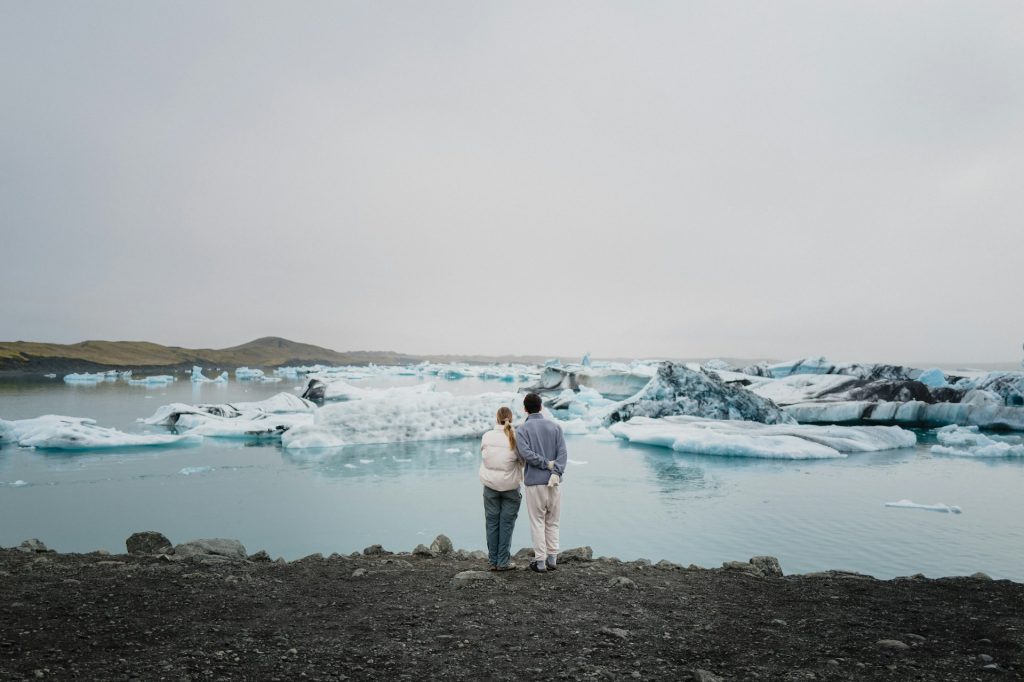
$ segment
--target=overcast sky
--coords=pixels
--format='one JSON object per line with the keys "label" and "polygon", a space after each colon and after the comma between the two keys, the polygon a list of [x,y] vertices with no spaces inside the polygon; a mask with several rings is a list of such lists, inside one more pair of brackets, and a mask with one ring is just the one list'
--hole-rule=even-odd
{"label": "overcast sky", "polygon": [[1024,6],[1019,2],[555,2],[49,2],[0,0],[0,339],[74,342],[95,337],[218,348],[273,334],[336,348],[438,353],[787,357],[821,353],[837,360],[1003,360],[1019,358],[1024,334]]}

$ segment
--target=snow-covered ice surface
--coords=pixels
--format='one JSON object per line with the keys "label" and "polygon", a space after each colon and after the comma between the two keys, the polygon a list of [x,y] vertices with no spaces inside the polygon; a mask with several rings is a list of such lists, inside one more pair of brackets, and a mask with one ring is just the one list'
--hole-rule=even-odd
{"label": "snow-covered ice surface", "polygon": [[201,438],[190,435],[155,435],[126,433],[113,428],[99,427],[93,419],[50,415],[45,415],[36,418],[10,421],[0,420],[0,442],[10,442],[22,447],[33,447],[39,449],[66,450],[88,450],[131,447],[190,445],[201,443]]}
{"label": "snow-covered ice surface", "polygon": [[682,416],[655,418],[635,417],[626,422],[614,424],[608,430],[615,436],[631,442],[670,448],[677,451],[708,455],[781,459],[813,459],[844,458],[849,453],[874,452],[915,446],[916,439],[915,433],[896,427],[864,427],[818,426],[790,424],[770,425],[755,422],[728,420],[711,420]]}
{"label": "snow-covered ice surface", "polygon": [[510,406],[517,414],[522,415],[522,396],[514,393],[491,393],[472,396],[454,396],[447,392],[395,396],[384,399],[364,399],[326,405],[317,412],[312,425],[293,428],[282,436],[282,444],[289,449],[345,446],[350,444],[381,443],[472,437],[478,437],[494,426],[497,409],[502,406]]}
{"label": "snow-covered ice surface", "polygon": [[936,437],[939,443],[930,448],[932,453],[941,455],[969,457],[1024,457],[1024,445],[1019,437],[999,438],[987,435],[980,432],[977,426],[962,427],[954,425],[950,425],[936,430]]}
{"label": "snow-covered ice surface", "polygon": [[885,507],[895,508],[916,509],[946,513],[960,514],[962,510],[959,506],[955,506],[938,503],[929,505],[925,504],[919,504],[907,499],[903,499],[896,502],[889,502],[885,503]]}

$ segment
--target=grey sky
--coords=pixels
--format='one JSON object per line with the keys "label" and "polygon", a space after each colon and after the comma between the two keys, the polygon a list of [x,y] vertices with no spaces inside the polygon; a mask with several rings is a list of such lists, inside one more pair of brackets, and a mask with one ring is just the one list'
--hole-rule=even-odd
{"label": "grey sky", "polygon": [[1024,333],[1021,309],[1024,245],[1024,5],[1018,2],[414,2],[0,2],[0,338],[73,342],[89,338],[138,339],[217,348],[271,333],[342,349],[390,349],[411,352],[783,357],[822,353],[839,360],[1001,360],[1017,358]]}

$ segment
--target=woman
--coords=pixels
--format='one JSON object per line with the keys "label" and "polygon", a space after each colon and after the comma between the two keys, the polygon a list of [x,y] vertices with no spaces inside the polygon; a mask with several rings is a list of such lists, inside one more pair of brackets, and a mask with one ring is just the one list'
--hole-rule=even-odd
{"label": "woman", "polygon": [[512,535],[522,498],[519,488],[522,481],[522,467],[518,455],[514,430],[512,426],[513,413],[510,408],[502,406],[497,412],[497,426],[483,435],[481,447],[482,460],[479,472],[479,478],[484,487],[483,496],[490,570],[497,571],[511,570],[510,549]]}

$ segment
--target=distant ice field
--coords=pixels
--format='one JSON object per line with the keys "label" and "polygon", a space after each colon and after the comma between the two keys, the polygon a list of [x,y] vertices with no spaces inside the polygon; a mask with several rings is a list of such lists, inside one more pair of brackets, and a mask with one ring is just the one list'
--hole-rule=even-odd
{"label": "distant ice field", "polygon": [[[932,577],[981,572],[1024,581],[1024,457],[952,457],[931,451],[939,443],[934,430],[919,431],[916,447],[817,460],[779,460],[691,455],[685,451],[587,435],[568,435],[570,462],[563,488],[562,546],[591,545],[596,554],[711,565],[761,554],[776,555],[787,573],[841,568],[890,577],[921,572]],[[251,443],[206,437],[199,445],[180,449],[136,448],[91,452],[47,452],[0,445],[0,545],[9,546],[36,536],[58,551],[124,550],[123,540],[135,530],[160,530],[176,542],[199,537],[236,537],[252,550],[293,559],[312,553],[351,552],[377,542],[392,550],[408,550],[442,532],[466,549],[485,547],[476,440],[463,439],[287,450],[278,442]],[[167,428],[137,424],[163,404],[259,401],[305,383],[292,377],[270,384],[252,382],[194,383],[185,374],[172,384],[66,383],[59,378],[0,381],[0,418],[14,420],[56,414],[95,419],[99,424],[133,433],[167,434]],[[514,391],[516,382],[468,378],[443,382],[437,389],[460,395]],[[349,381],[355,387],[413,386],[423,378],[399,376]],[[885,504],[908,499],[920,504],[957,506],[962,514],[927,513]],[[516,549],[530,544],[524,508],[512,543]]]}

